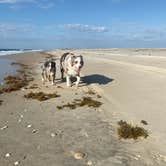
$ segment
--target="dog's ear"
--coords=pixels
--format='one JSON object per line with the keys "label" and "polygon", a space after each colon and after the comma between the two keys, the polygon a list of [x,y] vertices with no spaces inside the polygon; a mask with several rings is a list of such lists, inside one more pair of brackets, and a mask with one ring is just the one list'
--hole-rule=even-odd
{"label": "dog's ear", "polygon": [[74,61],[76,57],[77,56],[72,55],[74,56],[71,56],[71,66],[75,65],[74,64]]}

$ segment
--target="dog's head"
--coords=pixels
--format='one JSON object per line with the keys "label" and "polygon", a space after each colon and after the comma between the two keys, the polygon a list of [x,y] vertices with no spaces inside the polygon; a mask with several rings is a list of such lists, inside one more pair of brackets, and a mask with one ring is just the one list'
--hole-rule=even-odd
{"label": "dog's head", "polygon": [[53,72],[56,68],[56,63],[52,61],[48,61],[44,63],[44,68],[51,72],[52,70]]}
{"label": "dog's head", "polygon": [[81,72],[80,71],[84,64],[83,57],[84,56],[80,55],[75,56],[77,55],[72,55],[71,60],[72,68],[73,66],[74,70],[76,70],[77,72]]}

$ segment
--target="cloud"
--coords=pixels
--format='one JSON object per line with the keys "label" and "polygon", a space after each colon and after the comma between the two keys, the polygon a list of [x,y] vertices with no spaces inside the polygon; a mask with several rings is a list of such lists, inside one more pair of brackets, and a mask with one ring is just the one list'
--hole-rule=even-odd
{"label": "cloud", "polygon": [[0,0],[0,3],[12,4],[17,3],[25,3],[29,2],[30,3],[35,2],[35,0]]}
{"label": "cloud", "polygon": [[43,9],[46,9],[53,8],[57,2],[61,2],[61,0],[54,0],[56,1],[48,0],[0,0],[0,4],[8,4],[9,6],[9,8],[14,9],[20,9],[21,7],[22,5],[22,7],[26,4],[33,4],[33,5]]}
{"label": "cloud", "polygon": [[33,31],[34,33],[36,27],[35,25],[27,24],[4,24],[0,23],[0,36],[5,39],[12,36],[18,37],[19,36],[27,36],[31,34],[33,34]]}
{"label": "cloud", "polygon": [[80,32],[95,32],[99,33],[108,32],[109,30],[107,27],[103,26],[97,26],[91,25],[77,24],[64,24],[66,25],[61,25],[59,26],[69,30],[72,30]]}

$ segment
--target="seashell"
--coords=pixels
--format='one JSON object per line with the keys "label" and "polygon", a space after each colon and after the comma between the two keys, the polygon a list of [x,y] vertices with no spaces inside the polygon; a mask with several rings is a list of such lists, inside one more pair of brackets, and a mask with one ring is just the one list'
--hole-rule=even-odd
{"label": "seashell", "polygon": [[92,166],[93,164],[93,163],[90,159],[87,163],[88,166]]}
{"label": "seashell", "polygon": [[74,158],[79,160],[84,158],[86,156],[85,153],[77,152],[75,153],[74,154]]}
{"label": "seashell", "polygon": [[21,162],[17,161],[13,164],[16,166],[20,164],[20,163]]}
{"label": "seashell", "polygon": [[0,128],[2,130],[4,130],[8,128],[8,126],[6,125]]}
{"label": "seashell", "polygon": [[55,137],[57,135],[55,133],[51,133],[51,137]]}
{"label": "seashell", "polygon": [[26,126],[28,127],[26,128],[31,128],[33,126],[30,124]]}
{"label": "seashell", "polygon": [[5,156],[7,158],[11,156],[11,154],[10,153],[6,153]]}

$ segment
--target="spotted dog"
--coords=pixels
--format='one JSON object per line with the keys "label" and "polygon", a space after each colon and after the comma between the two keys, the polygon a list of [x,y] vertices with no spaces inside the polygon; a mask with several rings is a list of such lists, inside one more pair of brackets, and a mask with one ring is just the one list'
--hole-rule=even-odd
{"label": "spotted dog", "polygon": [[55,82],[56,72],[56,63],[52,61],[46,61],[42,66],[42,80],[43,82],[47,81],[52,82],[52,86]]}
{"label": "spotted dog", "polygon": [[75,83],[77,87],[79,85],[80,79],[80,71],[84,64],[83,57],[82,55],[78,55],[71,53],[65,53],[61,56],[60,60],[60,64],[61,76],[62,81],[64,77],[64,73],[66,74],[66,78],[67,86],[71,86],[71,77],[76,77],[77,79],[76,83]]}

